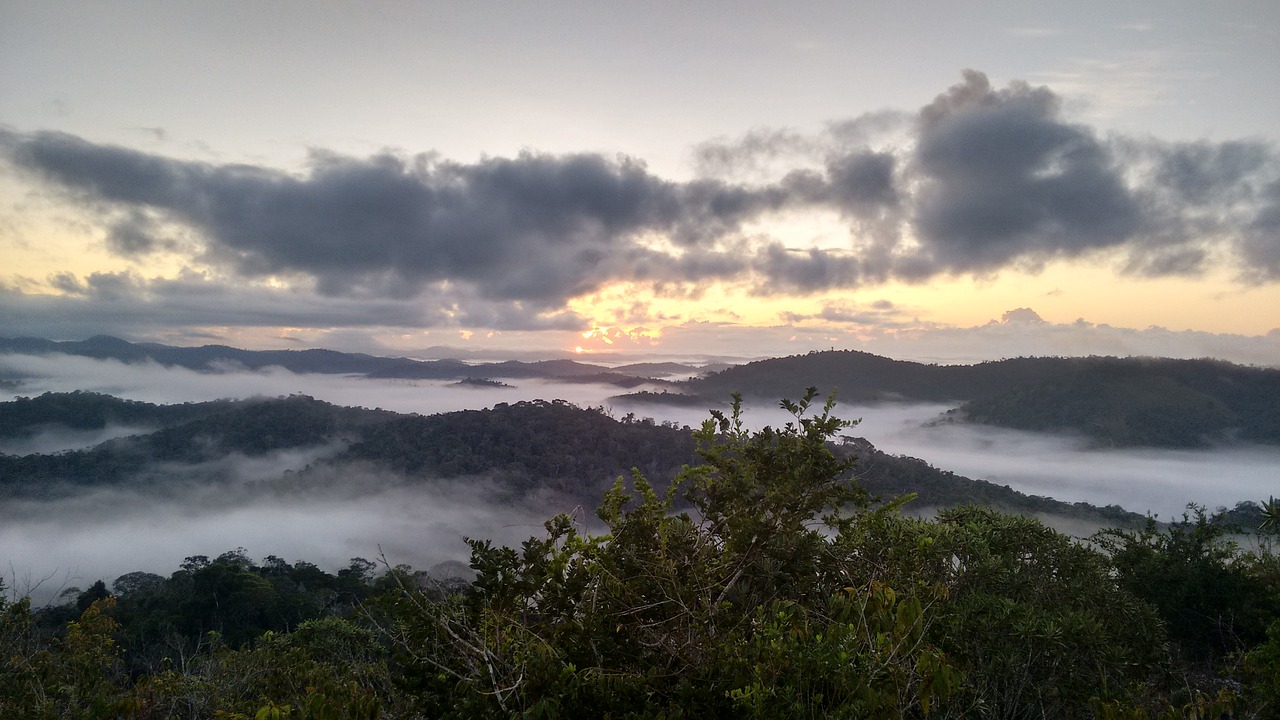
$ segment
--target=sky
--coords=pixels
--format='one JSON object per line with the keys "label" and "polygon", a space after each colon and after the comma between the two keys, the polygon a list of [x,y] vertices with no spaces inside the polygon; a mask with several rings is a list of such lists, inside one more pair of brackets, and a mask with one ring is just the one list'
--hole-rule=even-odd
{"label": "sky", "polygon": [[75,340],[102,333],[182,345],[219,343],[251,348],[319,347],[412,355],[541,353],[591,356],[758,357],[844,347],[942,363],[1025,355],[1161,355],[1280,365],[1280,6],[1274,2],[948,2],[649,3],[0,2],[0,333]]}

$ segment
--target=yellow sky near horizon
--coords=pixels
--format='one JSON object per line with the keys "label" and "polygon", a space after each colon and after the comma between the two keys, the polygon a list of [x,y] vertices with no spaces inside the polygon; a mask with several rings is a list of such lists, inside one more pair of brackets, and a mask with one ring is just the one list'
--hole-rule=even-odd
{"label": "yellow sky near horizon", "polygon": [[[1141,329],[1151,327],[1260,336],[1280,326],[1280,285],[1241,285],[1224,269],[1200,278],[1137,278],[1118,274],[1114,258],[1052,262],[1037,273],[1007,270],[988,278],[940,277],[916,285],[896,281],[854,289],[813,294],[761,296],[741,287],[717,283],[699,287],[669,288],[656,294],[651,286],[623,282],[569,301],[567,307],[600,327],[653,328],[692,321],[728,322],[752,326],[777,326],[796,316],[816,316],[827,307],[851,313],[871,310],[874,303],[886,301],[894,307],[881,313],[883,318],[959,327],[982,325],[1015,308],[1030,307],[1048,322],[1069,323],[1081,318],[1091,323]],[[6,215],[4,232],[0,236],[0,255],[5,269],[0,282],[29,294],[60,294],[49,282],[54,275],[68,272],[82,279],[95,272],[130,272],[143,279],[176,277],[184,267],[192,267],[189,257],[161,252],[137,261],[108,253],[101,231],[72,216],[42,217],[24,216]],[[798,324],[809,325],[828,324],[815,318]]]}

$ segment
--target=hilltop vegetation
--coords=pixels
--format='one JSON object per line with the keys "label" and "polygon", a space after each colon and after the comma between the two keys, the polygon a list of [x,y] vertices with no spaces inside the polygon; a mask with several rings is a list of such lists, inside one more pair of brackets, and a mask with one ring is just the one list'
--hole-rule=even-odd
{"label": "hilltop vegetation", "polygon": [[[876,504],[850,474],[854,462],[833,452],[832,441],[847,428],[829,403],[818,409],[813,394],[785,405],[793,417],[784,427],[745,431],[738,406],[716,413],[693,433],[698,460],[661,494],[641,474],[608,490],[597,512],[606,532],[586,535],[568,515],[549,519],[545,533],[511,549],[471,540],[474,582],[442,582],[425,574],[357,559],[336,574],[271,556],[256,564],[242,551],[189,559],[170,577],[136,572],[66,593],[63,603],[36,612],[25,599],[0,603],[0,716],[151,718],[490,718],[611,717],[1143,718],[1276,717],[1280,691],[1280,560],[1268,544],[1243,552],[1199,511],[1167,529],[1109,530],[1083,544],[1031,520],[966,505],[924,520],[903,517],[896,503]],[[1263,510],[1269,530],[1280,515],[1272,502]]]}
{"label": "hilltop vegetation", "polygon": [[1180,360],[1145,358],[1020,358],[962,366],[940,366],[893,360],[856,351],[832,351],[752,362],[684,383],[689,392],[704,397],[720,397],[743,388],[749,397],[779,397],[790,387],[816,383],[823,387],[838,387],[844,402],[919,402],[958,403],[953,420],[1026,430],[1078,434],[1100,446],[1194,448],[1233,442],[1280,444],[1280,370],[1245,367],[1214,360]]}
{"label": "hilltop vegetation", "polygon": [[339,407],[303,396],[162,406],[116,399],[90,393],[48,394],[33,399],[23,398],[0,404],[0,426],[16,436],[46,429],[66,418],[74,418],[81,407],[94,424],[114,422],[116,417],[127,417],[129,425],[160,425],[156,430],[110,440],[87,450],[20,456],[0,455],[0,487],[6,495],[47,497],[96,486],[113,486],[141,482],[178,483],[173,466],[151,473],[152,469],[169,464],[193,467],[235,454],[252,458],[280,450],[321,446],[354,436],[369,425],[384,421],[392,415],[383,411]]}
{"label": "hilltop vegetation", "polygon": [[1051,432],[1065,430],[1077,431],[1102,446],[1201,447],[1223,442],[1247,442],[1280,444],[1280,371],[1245,368],[1215,361],[1133,360],[1094,358],[1078,362],[1069,372],[971,399],[958,410],[969,421],[1014,428]]}

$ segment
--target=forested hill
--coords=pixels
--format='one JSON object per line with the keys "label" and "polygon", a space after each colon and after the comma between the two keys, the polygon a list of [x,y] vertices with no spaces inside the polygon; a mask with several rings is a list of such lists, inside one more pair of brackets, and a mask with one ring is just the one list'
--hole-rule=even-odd
{"label": "forested hill", "polygon": [[969,365],[944,366],[894,360],[856,351],[829,351],[753,362],[685,382],[687,392],[705,398],[718,398],[735,391],[756,398],[778,398],[796,386],[837,387],[841,402],[873,402],[894,401],[956,403],[955,420],[1028,430],[1078,433],[1103,446],[1203,447],[1216,443],[1237,441],[1280,444],[1280,370],[1240,366],[1221,361],[1142,358],[1020,358]]}
{"label": "forested hill", "polygon": [[90,424],[74,418],[81,414],[96,421],[154,428],[104,442],[89,449],[44,454],[0,455],[0,495],[45,497],[73,494],[85,488],[143,483],[179,484],[183,482],[228,479],[235,466],[205,467],[233,457],[256,458],[282,451],[316,448],[355,438],[364,429],[395,416],[387,411],[340,407],[304,396],[168,405],[134,402],[92,393],[47,394],[0,404],[0,426],[10,438]]}
{"label": "forested hill", "polygon": [[109,426],[146,427],[161,427],[214,414],[231,406],[228,401],[158,405],[139,401],[127,400],[100,393],[75,391],[68,393],[46,393],[35,398],[21,397],[4,405],[0,417],[0,438],[15,438],[30,437],[45,427],[56,426],[76,431],[101,430]]}
{"label": "forested hill", "polygon": [[131,362],[147,361],[205,371],[278,367],[301,373],[348,373],[374,377],[481,382],[494,378],[609,383],[623,388],[650,387],[625,398],[630,401],[715,407],[733,392],[771,402],[807,386],[836,387],[843,403],[902,401],[954,404],[949,420],[1027,430],[1076,434],[1101,447],[1149,447],[1196,448],[1235,442],[1280,444],[1280,369],[1246,367],[1220,361],[1143,358],[1019,358],[968,365],[933,365],[891,359],[857,351],[834,351],[762,360],[674,383],[665,377],[698,373],[698,367],[672,363],[631,365],[615,368],[572,361],[469,363],[450,359],[426,361],[319,350],[287,351],[250,351],[215,345],[192,348],[133,343],[102,336],[76,342],[55,342],[30,338],[0,339],[0,353],[48,354],[61,353]]}
{"label": "forested hill", "polygon": [[[125,408],[131,421],[158,425],[157,429],[111,440],[85,450],[18,456],[0,454],[0,505],[7,499],[64,496],[106,486],[162,488],[184,484],[233,481],[236,465],[230,458],[268,458],[277,453],[322,448],[300,472],[287,472],[262,483],[263,491],[308,492],[345,475],[342,469],[357,464],[384,474],[387,482],[429,483],[450,478],[485,480],[514,500],[549,490],[593,508],[613,479],[638,469],[662,488],[687,465],[698,461],[690,428],[627,416],[618,421],[599,409],[583,409],[563,401],[534,401],[424,416],[337,406],[304,396],[166,406],[130,402],[91,393],[65,393],[0,403],[0,426],[21,432],[56,428],[56,416],[75,417],[77,409]],[[1029,514],[1044,513],[1069,516],[1109,525],[1133,525],[1143,518],[1116,508],[1102,508],[1025,495],[1006,487],[945,472],[917,459],[884,454],[863,439],[847,439],[836,451],[856,455],[855,478],[873,494],[888,498],[916,491],[920,508],[976,503]],[[58,410],[33,414],[32,407]]]}

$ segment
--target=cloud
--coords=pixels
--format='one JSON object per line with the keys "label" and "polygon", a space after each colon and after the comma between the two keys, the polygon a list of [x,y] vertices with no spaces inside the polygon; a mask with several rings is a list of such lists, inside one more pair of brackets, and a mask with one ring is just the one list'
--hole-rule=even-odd
{"label": "cloud", "polygon": [[414,296],[437,284],[463,283],[482,299],[527,302],[547,309],[595,289],[633,269],[605,262],[614,253],[638,255],[640,234],[662,233],[680,245],[705,247],[736,232],[743,221],[788,204],[792,197],[782,188],[749,189],[707,179],[681,184],[654,177],[639,161],[588,154],[555,156],[531,153],[464,164],[440,161],[427,155],[401,157],[385,154],[362,159],[314,151],[305,175],[295,176],[268,168],[180,161],[119,147],[97,145],[70,135],[46,132],[6,138],[13,162],[88,203],[131,213],[113,228],[107,242],[116,252],[137,253],[155,246],[144,213],[157,213],[200,232],[205,240],[204,258],[249,279],[299,273],[312,277],[321,293],[333,296],[372,293],[396,297]]}
{"label": "cloud", "polygon": [[1046,321],[1043,320],[1040,315],[1030,308],[1024,308],[1011,309],[1003,313],[1000,322],[1006,325],[1014,325],[1035,326],[1044,325]]}
{"label": "cloud", "polygon": [[[180,160],[58,133],[0,131],[0,158],[99,215],[109,250],[134,259],[163,248],[242,281],[283,283],[327,298],[398,301],[421,299],[428,324],[441,306],[448,317],[470,316],[490,327],[526,326],[536,317],[567,325],[566,303],[622,281],[694,293],[712,283],[726,283],[756,294],[811,294],[900,280],[922,282],[941,275],[990,275],[1007,268],[1036,269],[1051,261],[1087,256],[1119,259],[1118,271],[1145,276],[1196,275],[1220,262],[1232,263],[1252,283],[1280,281],[1280,157],[1272,145],[1258,141],[1176,143],[1101,134],[1064,117],[1061,99],[1051,89],[1014,81],[999,89],[981,72],[966,70],[961,81],[914,113],[883,111],[832,123],[817,133],[759,127],[738,140],[718,139],[695,150],[700,176],[684,182],[658,177],[637,159],[586,152],[556,156],[529,151],[510,158],[489,157],[470,163],[386,152],[361,159],[316,149],[296,175],[268,167]],[[848,226],[847,238],[824,238],[816,251],[758,229],[778,213],[832,212]]]}
{"label": "cloud", "polygon": [[447,288],[410,298],[371,296],[352,298],[312,292],[303,287],[278,287],[225,280],[188,270],[175,278],[144,278],[132,272],[95,272],[83,278],[66,272],[53,275],[48,282],[63,295],[41,295],[0,287],[0,324],[9,335],[31,335],[56,338],[82,338],[104,333],[135,337],[153,336],[171,328],[225,327],[254,328],[380,328],[403,329],[481,327],[503,330],[582,330],[587,324],[586,319],[568,310],[545,311],[535,305],[517,301],[492,300],[471,294],[467,288]]}
{"label": "cloud", "polygon": [[1264,207],[1247,227],[1244,237],[1240,240],[1241,252],[1248,262],[1250,269],[1245,271],[1248,278],[1257,282],[1272,281],[1280,277],[1280,179],[1265,189],[1266,198]]}
{"label": "cloud", "polygon": [[[1280,159],[1273,144],[1257,141],[1171,143],[1149,138],[1106,136],[1064,117],[1061,98],[1048,88],[1016,81],[997,89],[983,73],[968,70],[961,81],[927,104],[907,123],[902,114],[879,113],[833,125],[814,135],[756,129],[737,144],[724,141],[702,149],[703,171],[757,169],[784,157],[794,164],[781,170],[774,182],[813,204],[838,211],[850,222],[850,248],[860,271],[849,272],[850,260],[839,254],[811,258],[805,273],[816,290],[830,289],[829,277],[841,277],[846,286],[900,279],[919,282],[942,274],[988,275],[1010,267],[1034,270],[1053,260],[1119,252],[1119,271],[1144,276],[1197,275],[1227,257],[1253,283],[1280,280],[1280,240],[1275,240]],[[771,280],[799,277],[797,272],[766,274]],[[793,268],[796,264],[775,262],[766,268]],[[826,272],[812,266],[820,262],[833,266]]]}
{"label": "cloud", "polygon": [[859,285],[864,270],[861,261],[847,253],[813,248],[805,250],[792,250],[775,241],[760,249],[756,255],[754,268],[769,281],[759,286],[757,293],[764,295],[811,292]]}
{"label": "cloud", "polygon": [[992,271],[1019,260],[1038,262],[1120,244],[1136,235],[1141,222],[1138,205],[1126,185],[1110,152],[1088,129],[1061,122],[1059,99],[1046,89],[1015,83],[1003,90],[993,90],[985,76],[969,70],[963,84],[955,86],[921,111],[919,144],[915,154],[915,176],[921,183],[914,210],[914,223],[925,255],[945,271]]}
{"label": "cloud", "polygon": [[114,253],[124,256],[139,256],[148,254],[169,244],[157,237],[158,229],[154,220],[146,214],[135,209],[110,226],[106,240],[108,248]]}
{"label": "cloud", "polygon": [[1191,359],[1209,357],[1224,359],[1238,363],[1274,367],[1280,354],[1280,333],[1254,336],[1186,330],[1181,331],[1155,326],[1142,329],[1125,328],[1091,322],[1081,319],[1068,323],[1046,322],[1031,308],[1017,308],[1004,313],[1000,319],[968,328],[915,323],[891,332],[875,332],[873,327],[859,347],[863,349],[897,358],[954,363],[1023,356],[1150,356]]}
{"label": "cloud", "polygon": [[899,204],[899,192],[895,185],[895,173],[896,159],[891,153],[866,151],[832,158],[828,163],[828,180],[831,192],[836,205],[859,217],[879,214],[884,209],[896,208]]}
{"label": "cloud", "polygon": [[698,144],[694,150],[694,165],[700,176],[716,176],[759,177],[768,173],[771,166],[780,161],[793,162],[795,156],[812,154],[818,150],[818,144],[814,139],[793,130],[760,128],[749,132],[741,138],[733,140],[723,138]]}

